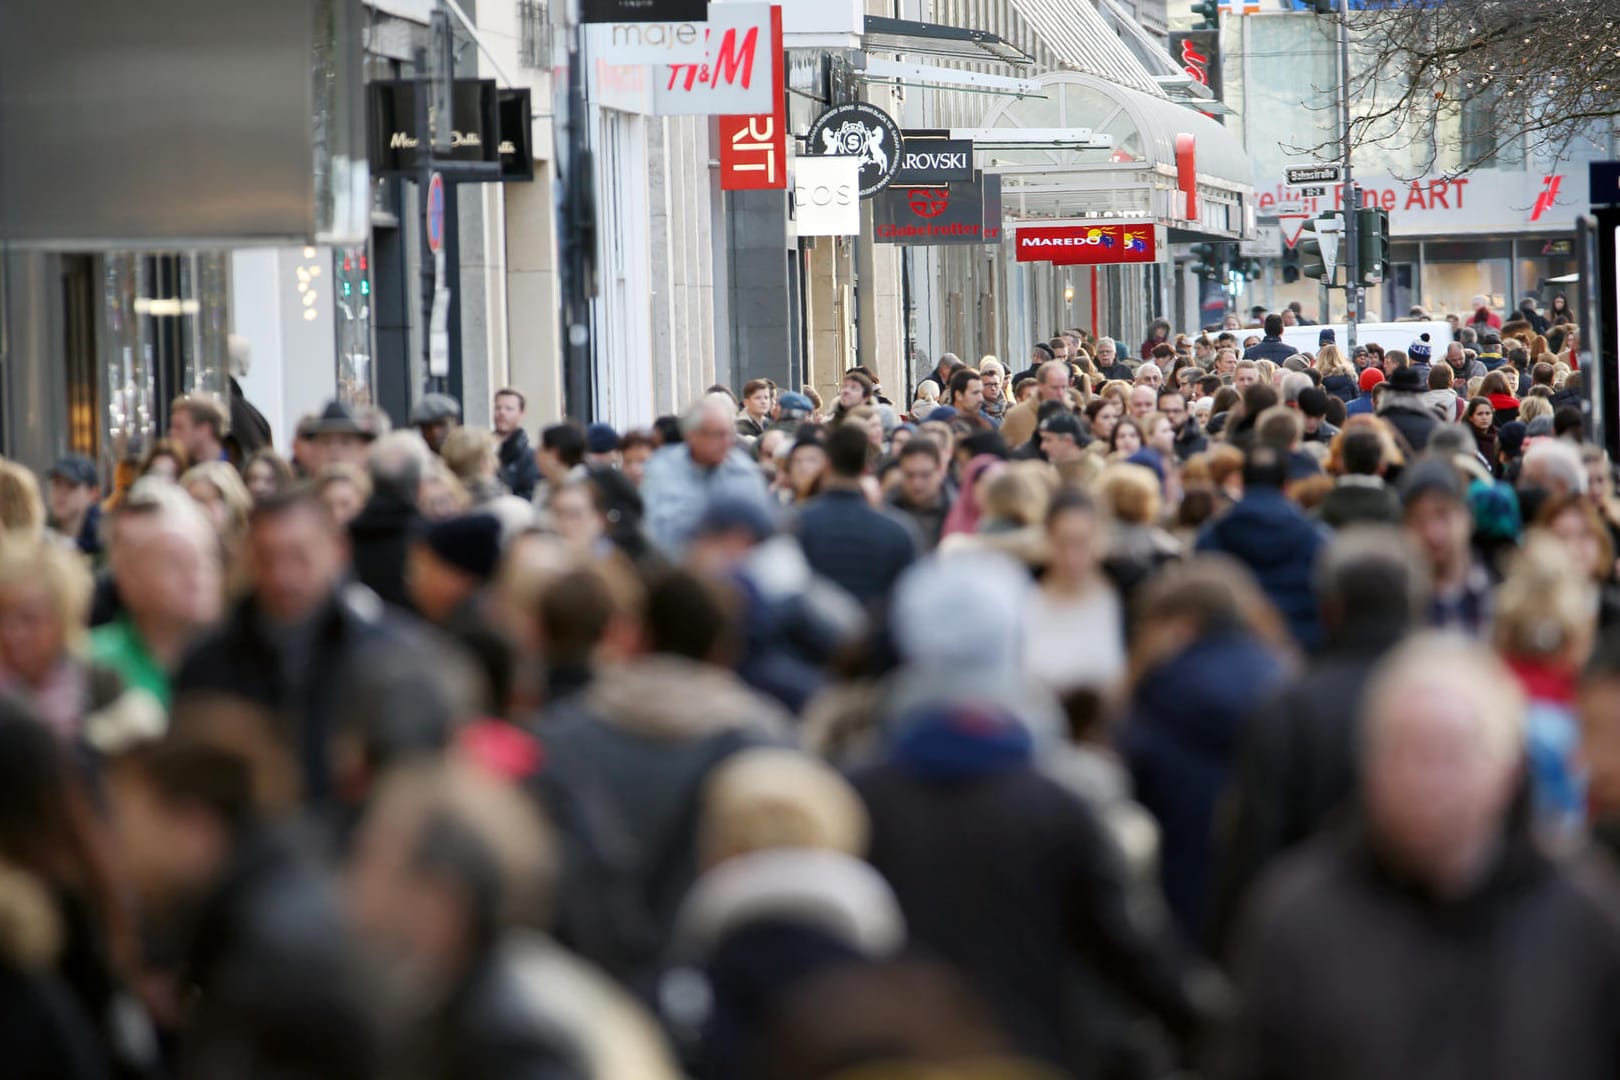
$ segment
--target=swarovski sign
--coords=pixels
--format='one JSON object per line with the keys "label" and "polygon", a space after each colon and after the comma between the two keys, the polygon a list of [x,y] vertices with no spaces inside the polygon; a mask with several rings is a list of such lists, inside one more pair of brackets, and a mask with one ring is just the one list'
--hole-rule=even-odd
{"label": "swarovski sign", "polygon": [[973,144],[972,140],[950,139],[944,131],[905,131],[899,164],[893,181],[894,185],[936,185],[973,179]]}

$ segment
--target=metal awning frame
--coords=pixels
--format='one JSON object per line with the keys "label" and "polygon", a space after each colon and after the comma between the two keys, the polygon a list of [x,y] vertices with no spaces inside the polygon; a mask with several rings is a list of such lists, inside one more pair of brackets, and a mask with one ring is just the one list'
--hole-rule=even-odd
{"label": "metal awning frame", "polygon": [[992,32],[882,16],[866,15],[861,45],[866,52],[897,53],[977,61],[989,60],[1019,66],[1034,64],[1034,58]]}
{"label": "metal awning frame", "polygon": [[909,64],[877,57],[866,57],[859,74],[864,81],[874,83],[1024,97],[1042,98],[1046,96],[1040,84],[1032,80],[943,67],[935,65]]}

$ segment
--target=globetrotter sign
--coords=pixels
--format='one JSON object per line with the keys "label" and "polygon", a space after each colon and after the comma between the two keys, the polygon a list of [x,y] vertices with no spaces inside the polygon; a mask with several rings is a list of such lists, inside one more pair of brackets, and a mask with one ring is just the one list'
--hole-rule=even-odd
{"label": "globetrotter sign", "polygon": [[1155,226],[1150,223],[1135,224],[1086,224],[1043,226],[1019,226],[1015,235],[1016,259],[1022,262],[1047,262],[1062,265],[1143,264],[1158,261],[1158,245]]}
{"label": "globetrotter sign", "polygon": [[999,174],[976,174],[972,182],[956,182],[940,187],[890,187],[873,204],[873,239],[878,243],[928,246],[994,244],[1001,240],[1001,178]]}

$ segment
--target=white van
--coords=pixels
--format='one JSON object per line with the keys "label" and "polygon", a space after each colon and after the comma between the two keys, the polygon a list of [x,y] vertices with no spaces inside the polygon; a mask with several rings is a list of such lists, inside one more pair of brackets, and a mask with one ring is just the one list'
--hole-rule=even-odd
{"label": "white van", "polygon": [[[1408,322],[1357,323],[1357,344],[1364,345],[1377,343],[1387,351],[1396,350],[1408,353],[1411,345],[1424,333],[1429,334],[1432,358],[1442,357],[1453,338],[1449,323],[1442,321],[1408,321]],[[1283,341],[1297,350],[1315,353],[1319,346],[1319,338],[1323,325],[1284,327],[1282,334]],[[1342,324],[1327,324],[1335,333],[1335,342],[1341,350],[1347,351],[1348,341],[1346,325]]]}

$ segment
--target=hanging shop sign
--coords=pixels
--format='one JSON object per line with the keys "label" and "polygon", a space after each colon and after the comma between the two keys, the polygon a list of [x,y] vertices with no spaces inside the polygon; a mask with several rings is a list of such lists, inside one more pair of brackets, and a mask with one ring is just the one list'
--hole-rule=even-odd
{"label": "hanging shop sign", "polygon": [[869,103],[858,102],[851,104],[834,106],[822,112],[811,127],[806,139],[806,153],[813,155],[854,157],[860,164],[860,191],[863,198],[870,198],[890,185],[899,166],[903,140],[899,128],[886,112]]}
{"label": "hanging shop sign", "polygon": [[1018,226],[1015,235],[1016,260],[1022,262],[1046,262],[1063,265],[1143,264],[1157,262],[1158,253],[1156,230],[1152,223],[1136,224],[1087,224],[1040,226]]}
{"label": "hanging shop sign", "polygon": [[1169,52],[1185,73],[1195,81],[1210,88],[1214,101],[1222,100],[1222,75],[1219,30],[1214,29],[1171,31],[1168,37]]}
{"label": "hanging shop sign", "polygon": [[583,23],[623,23],[640,22],[645,23],[703,21],[708,0],[581,0],[580,18]]}
{"label": "hanging shop sign", "polygon": [[859,181],[860,163],[854,157],[804,156],[796,159],[793,165],[793,199],[794,229],[798,236],[851,236],[860,234],[860,200]]}
{"label": "hanging shop sign", "polygon": [[973,180],[936,187],[903,187],[893,184],[873,202],[873,239],[878,243],[923,246],[996,244],[1001,240],[1001,178],[999,174],[976,174]]}
{"label": "hanging shop sign", "polygon": [[[783,83],[784,73],[783,51],[779,44],[781,39],[782,13],[780,7],[772,7],[772,38],[775,43],[771,51],[771,82],[775,107],[771,112],[742,116],[721,116],[718,121],[720,177],[722,190],[765,190],[784,189],[787,185],[786,97]],[[716,11],[726,5],[716,5]]]}
{"label": "hanging shop sign", "polygon": [[[451,150],[434,155],[434,167],[454,179],[498,179],[502,169],[499,101],[495,80],[457,79],[452,87]],[[425,83],[417,80],[394,80],[369,83],[369,154],[372,175],[416,175],[421,169],[421,152],[428,133],[417,130],[417,92],[428,92]]]}
{"label": "hanging shop sign", "polygon": [[772,5],[748,3],[715,4],[717,16],[724,7],[723,20],[707,28],[702,58],[649,65],[611,62],[599,57],[592,70],[592,97],[602,107],[644,115],[694,115],[717,116],[750,115],[774,112],[781,91],[773,89],[773,73],[779,69],[773,57],[781,52],[781,31],[773,30]]}
{"label": "hanging shop sign", "polygon": [[502,89],[498,91],[498,149],[501,167],[500,179],[504,182],[526,182],[534,180],[534,159],[532,139],[531,92],[528,88],[515,89]]}
{"label": "hanging shop sign", "polygon": [[973,140],[951,139],[946,131],[908,131],[903,132],[901,158],[891,186],[936,185],[960,181],[971,182],[974,175]]}

